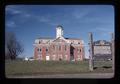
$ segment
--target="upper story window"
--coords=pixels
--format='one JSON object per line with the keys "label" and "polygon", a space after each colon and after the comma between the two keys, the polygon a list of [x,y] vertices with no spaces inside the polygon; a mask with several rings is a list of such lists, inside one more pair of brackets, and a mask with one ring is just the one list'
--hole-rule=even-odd
{"label": "upper story window", "polygon": [[39,45],[41,43],[39,40]]}
{"label": "upper story window", "polygon": [[81,51],[81,49],[78,49],[78,53],[82,52]]}
{"label": "upper story window", "polygon": [[66,46],[67,47],[65,44],[65,51],[67,50]]}
{"label": "upper story window", "polygon": [[40,48],[38,48],[37,51],[40,52],[43,50]]}
{"label": "upper story window", "polygon": [[39,48],[36,50],[39,51]]}
{"label": "upper story window", "polygon": [[41,53],[41,48],[39,50]]}
{"label": "upper story window", "polygon": [[59,44],[59,50],[61,50],[61,46]]}
{"label": "upper story window", "polygon": [[53,50],[55,50],[55,46],[53,44]]}
{"label": "upper story window", "polygon": [[48,52],[48,49],[46,49],[46,52]]}
{"label": "upper story window", "polygon": [[81,48],[80,51],[81,53]]}
{"label": "upper story window", "polygon": [[46,48],[46,53],[48,53],[48,49],[49,50],[47,46]]}

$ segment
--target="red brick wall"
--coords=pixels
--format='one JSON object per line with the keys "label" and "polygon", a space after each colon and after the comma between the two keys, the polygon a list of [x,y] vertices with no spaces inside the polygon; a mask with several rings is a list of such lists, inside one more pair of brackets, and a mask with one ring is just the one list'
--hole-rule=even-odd
{"label": "red brick wall", "polygon": [[[66,52],[65,49],[65,44],[63,43],[59,44],[61,45],[61,50],[60,51],[58,50],[55,51],[53,48],[54,45],[56,50],[56,48],[55,43],[52,43],[52,44],[48,46],[48,50],[49,48],[48,52],[49,54],[48,55],[50,56],[50,60],[51,60],[53,59],[53,55],[56,55],[57,57],[57,60],[59,60],[59,57],[57,56],[61,55],[62,55],[63,61],[65,57],[65,55],[67,55],[67,59],[69,62],[70,58],[70,45],[67,45],[66,48]],[[38,57],[38,50],[36,49],[41,48],[42,52],[41,50],[42,54],[42,59],[45,60],[46,60],[46,48],[45,44],[39,44],[41,45],[37,45],[34,49],[34,58],[37,59]],[[75,50],[74,48],[74,59],[77,60],[78,59],[78,55],[82,56],[80,57],[82,61],[83,60],[84,52],[82,47],[80,46],[74,46]],[[79,52],[78,54],[78,48],[82,49],[81,50],[80,54]],[[59,48],[58,47],[58,49],[59,49]]]}
{"label": "red brick wall", "polygon": [[34,49],[34,59],[37,59],[38,58],[37,51],[38,48],[36,46]]}

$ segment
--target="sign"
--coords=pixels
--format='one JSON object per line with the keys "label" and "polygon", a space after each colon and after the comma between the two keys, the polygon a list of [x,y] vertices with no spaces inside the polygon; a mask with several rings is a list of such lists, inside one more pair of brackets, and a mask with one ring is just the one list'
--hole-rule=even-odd
{"label": "sign", "polygon": [[110,46],[105,46],[101,45],[103,46],[94,46],[94,55],[98,55],[101,54],[102,55],[107,54],[111,54],[111,51]]}
{"label": "sign", "polygon": [[46,60],[50,60],[49,56],[46,56]]}
{"label": "sign", "polygon": [[111,51],[111,43],[105,40],[97,40],[99,41],[94,41],[93,47],[94,53],[94,59],[107,59],[107,60],[112,58]]}

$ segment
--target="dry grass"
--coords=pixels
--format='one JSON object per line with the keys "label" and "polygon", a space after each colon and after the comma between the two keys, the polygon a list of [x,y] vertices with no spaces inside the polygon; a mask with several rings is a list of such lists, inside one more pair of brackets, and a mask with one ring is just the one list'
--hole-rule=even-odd
{"label": "dry grass", "polygon": [[[88,65],[89,62],[87,61],[72,62],[62,61],[45,61],[47,62],[43,61],[19,61],[21,60],[14,61],[6,60],[5,63],[5,70],[6,76],[11,75],[37,75],[41,74],[39,75],[46,74],[65,74],[69,73],[67,74],[71,73],[69,74],[74,73],[90,73]],[[95,64],[95,68],[93,72],[92,73],[96,72],[103,73],[108,72],[106,73],[111,72],[112,72],[111,63],[112,62],[98,62],[96,63]]]}

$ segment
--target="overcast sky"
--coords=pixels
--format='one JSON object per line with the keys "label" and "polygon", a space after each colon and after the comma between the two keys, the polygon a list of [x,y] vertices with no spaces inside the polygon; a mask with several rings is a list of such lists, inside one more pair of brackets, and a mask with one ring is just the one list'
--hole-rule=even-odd
{"label": "overcast sky", "polygon": [[17,38],[24,46],[25,51],[21,57],[25,56],[28,57],[32,57],[33,55],[33,44],[35,39],[40,37],[47,36],[55,38],[56,35],[55,30],[57,25],[62,25],[64,30],[64,37],[71,38],[79,38],[83,40],[84,40],[85,46],[85,54],[87,58],[88,56],[88,32],[92,32],[94,37],[92,38],[95,40],[103,39],[104,40],[110,40],[110,32],[114,32],[114,7],[111,5],[7,5],[5,11],[5,31],[15,32]]}

